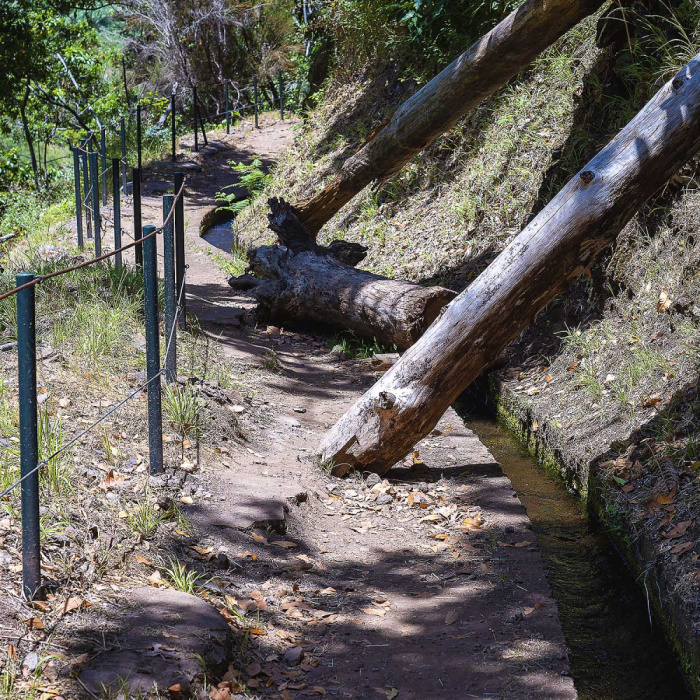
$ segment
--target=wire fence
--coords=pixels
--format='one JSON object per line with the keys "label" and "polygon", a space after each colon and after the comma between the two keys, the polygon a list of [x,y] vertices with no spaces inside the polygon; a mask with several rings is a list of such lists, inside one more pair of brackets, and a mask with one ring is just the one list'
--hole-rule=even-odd
{"label": "wire fence", "polygon": [[[136,104],[136,165],[132,167],[131,200],[133,207],[133,235],[123,230],[121,219],[121,200],[129,191],[128,172],[129,166],[126,117],[120,117],[108,123],[97,122],[100,130],[88,132],[80,143],[71,147],[72,153],[46,162],[73,159],[77,244],[83,251],[86,237],[94,240],[94,258],[44,275],[21,273],[17,275],[15,287],[0,294],[0,300],[17,295],[17,339],[20,417],[20,478],[0,493],[0,499],[7,497],[14,489],[21,487],[23,592],[28,600],[42,598],[39,487],[39,472],[145,389],[148,400],[149,473],[158,474],[163,468],[161,377],[169,383],[177,381],[177,329],[186,329],[186,270],[184,240],[184,175],[177,171],[174,176],[174,195],[163,195],[163,222],[159,227],[142,225],[141,187],[143,162],[143,105]],[[143,273],[146,350],[146,381],[47,457],[40,460],[38,450],[38,423],[35,288],[43,282],[113,258],[117,269],[123,266],[122,253],[133,248],[136,267]],[[258,80],[254,77],[251,104],[241,105],[241,91],[236,87],[236,101],[231,101],[230,82],[223,83],[225,110],[206,117],[206,121],[225,117],[226,133],[230,133],[232,118],[247,110],[253,110],[255,127],[259,128],[260,98]],[[204,119],[196,88],[192,87],[192,117],[187,123],[193,130],[193,150],[198,152],[200,132],[205,146],[209,144]],[[165,290],[165,358],[161,365],[157,261],[163,260],[163,279]],[[171,157],[173,163],[177,161],[177,93],[172,93],[169,108],[161,120],[162,126],[170,115]],[[280,119],[284,119],[284,78],[278,71],[278,100]],[[119,154],[108,163],[107,146],[117,129]],[[113,250],[102,254],[103,235],[108,233],[108,223],[113,231]],[[108,217],[100,210],[108,203],[108,178],[112,183],[112,213]],[[163,252],[159,254],[156,241],[159,234],[163,235]],[[133,240],[122,246],[122,234]],[[273,106],[268,96],[264,101]]]}
{"label": "wire fence", "polygon": [[[120,194],[117,178],[114,189],[113,216],[114,249],[103,254],[99,249],[99,174],[107,171],[95,168],[87,192],[90,196],[93,219],[96,223],[95,257],[41,276],[26,272],[17,274],[15,287],[0,294],[0,300],[17,295],[17,338],[19,390],[20,478],[0,493],[0,499],[7,497],[15,489],[21,486],[23,593],[28,600],[42,598],[39,485],[39,472],[61,454],[68,450],[127,403],[145,390],[148,400],[149,472],[155,475],[163,470],[163,438],[162,433],[161,376],[169,383],[177,382],[177,329],[186,327],[186,288],[187,266],[185,262],[184,231],[184,202],[185,180],[183,173],[175,173],[174,193],[163,195],[163,220],[160,226],[149,225],[134,231],[134,239],[125,245],[121,245]],[[37,284],[115,258],[115,266],[122,267],[122,254],[133,247],[135,251],[136,266],[143,272],[145,333],[146,337],[146,380],[138,387],[47,457],[39,460],[38,445],[39,428],[38,421],[35,293]],[[158,257],[162,258],[165,295],[165,322],[164,326],[165,354],[163,364],[160,357],[160,318],[158,296]],[[76,176],[76,222],[79,228],[81,213],[80,178]],[[158,254],[157,237],[163,235],[163,254]],[[110,170],[120,163],[121,159],[114,159]],[[97,156],[93,151],[93,166]]]}

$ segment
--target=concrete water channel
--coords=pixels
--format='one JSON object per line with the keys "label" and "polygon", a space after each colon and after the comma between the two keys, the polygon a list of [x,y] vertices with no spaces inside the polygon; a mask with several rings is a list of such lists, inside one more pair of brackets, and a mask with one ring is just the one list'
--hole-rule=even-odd
{"label": "concrete water channel", "polygon": [[586,510],[581,501],[567,491],[563,484],[545,472],[514,435],[493,418],[482,413],[467,413],[463,405],[457,407],[467,427],[477,435],[499,463],[511,482],[526,510],[538,540],[570,653],[571,672],[580,700],[684,700],[691,697],[685,685],[674,656],[658,625],[652,622],[645,596],[613,548],[604,531]]}

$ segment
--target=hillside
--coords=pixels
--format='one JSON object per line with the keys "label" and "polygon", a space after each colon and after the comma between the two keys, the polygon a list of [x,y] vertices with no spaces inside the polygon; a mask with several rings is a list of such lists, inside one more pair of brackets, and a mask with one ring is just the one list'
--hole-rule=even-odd
{"label": "hillside", "polygon": [[[687,522],[691,542],[700,535],[695,514],[700,500],[700,403],[697,392],[700,363],[700,243],[697,236],[700,214],[696,163],[691,163],[643,208],[607,253],[566,293],[550,304],[512,346],[507,364],[489,377],[489,399],[509,425],[520,433],[543,462],[594,507],[622,553],[641,578],[664,592],[652,605],[665,623],[690,677],[699,680],[700,611],[696,554],[678,549],[666,523]],[[362,192],[321,230],[324,241],[338,238],[361,243],[370,249],[363,266],[387,276],[463,290],[587,161],[639,110],[661,82],[700,49],[700,7],[686,3],[669,21],[635,15],[623,40],[599,49],[601,24],[596,17],[582,23],[530,67],[387,182]],[[305,199],[333,177],[339,166],[416,87],[400,61],[370,62],[353,72],[339,68],[326,84],[319,103],[276,170],[266,196],[283,196],[292,202]],[[236,221],[240,246],[272,242],[273,236],[264,226],[264,201],[260,200]]]}

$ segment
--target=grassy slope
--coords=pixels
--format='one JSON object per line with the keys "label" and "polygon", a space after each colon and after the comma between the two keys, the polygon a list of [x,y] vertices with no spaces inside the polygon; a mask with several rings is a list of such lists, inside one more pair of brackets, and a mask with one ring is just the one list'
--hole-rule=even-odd
{"label": "grassy slope", "polygon": [[[700,537],[700,522],[692,518],[700,503],[700,404],[697,393],[700,364],[700,198],[692,163],[628,225],[613,248],[565,295],[552,302],[513,346],[510,366],[501,372],[501,388],[511,396],[509,415],[527,429],[534,445],[547,446],[574,489],[590,494],[626,555],[637,560],[639,572],[653,566],[665,589],[664,600],[689,623],[671,633],[680,641],[689,678],[698,673],[690,671],[693,627],[700,628],[698,558],[691,550],[679,555],[672,548]],[[378,190],[363,192],[325,227],[323,236],[361,242],[371,248],[365,266],[383,274],[462,289],[477,276],[571,176],[634,115],[672,71],[700,49],[700,37],[691,34],[700,19],[700,9],[672,45],[642,25],[634,57],[596,48],[594,19],[576,28],[526,72],[490,99]],[[333,176],[335,168],[412,89],[388,69],[380,74],[328,85],[324,98],[277,169],[269,193],[293,200],[304,198]],[[261,202],[243,213],[238,222],[240,240],[247,243],[270,242]],[[687,534],[675,539],[665,537],[673,526],[691,519]]]}

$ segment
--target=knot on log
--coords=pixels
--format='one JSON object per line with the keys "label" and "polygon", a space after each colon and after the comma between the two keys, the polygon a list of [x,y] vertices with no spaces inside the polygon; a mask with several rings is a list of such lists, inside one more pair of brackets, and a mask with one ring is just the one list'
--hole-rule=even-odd
{"label": "knot on log", "polygon": [[672,82],[672,88],[677,91],[684,85],[684,81],[681,77],[676,77]]}
{"label": "knot on log", "polygon": [[380,392],[376,401],[376,408],[383,410],[389,410],[393,409],[396,403],[396,396],[389,392],[383,391]]}
{"label": "knot on log", "polygon": [[590,170],[585,170],[580,173],[579,177],[585,185],[591,184],[595,178],[595,173]]}

